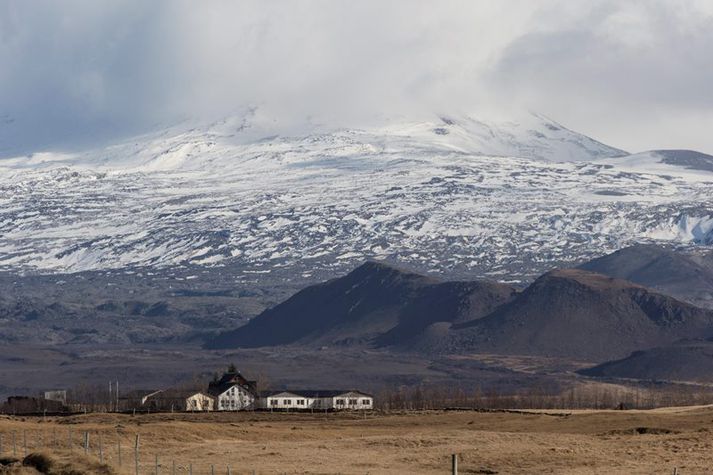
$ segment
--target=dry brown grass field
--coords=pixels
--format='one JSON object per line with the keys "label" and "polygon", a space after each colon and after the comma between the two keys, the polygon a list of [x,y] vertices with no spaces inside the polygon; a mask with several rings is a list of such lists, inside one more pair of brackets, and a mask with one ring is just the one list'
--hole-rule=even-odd
{"label": "dry brown grass field", "polygon": [[[680,475],[713,473],[713,406],[699,406],[638,411],[606,411],[602,410],[503,412],[436,411],[382,414],[274,414],[266,413],[122,415],[96,414],[56,418],[0,416],[3,455],[11,457],[13,432],[18,459],[22,457],[26,440],[28,452],[42,451],[66,461],[75,458],[87,467],[81,442],[86,431],[90,435],[89,458],[98,461],[100,432],[103,459],[119,474],[134,473],[133,445],[136,434],[140,435],[141,474],[154,474],[157,454],[160,473],[171,474],[176,463],[176,473],[186,474],[191,463],[194,474],[209,474],[211,463],[216,474],[225,474],[229,464],[232,474],[294,474],[299,473],[322,474],[450,474],[450,454],[460,455],[460,473],[532,474],[537,473],[579,474],[599,473],[614,474],[670,474],[676,466]],[[121,440],[122,462],[120,467],[116,450]],[[15,469],[14,473],[39,473],[26,469]],[[73,442],[72,451],[67,448],[70,431]]]}

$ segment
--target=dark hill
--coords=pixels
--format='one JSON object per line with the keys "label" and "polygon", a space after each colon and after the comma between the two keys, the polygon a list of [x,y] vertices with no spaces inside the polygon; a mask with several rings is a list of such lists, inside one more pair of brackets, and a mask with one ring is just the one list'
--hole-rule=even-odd
{"label": "dark hill", "polygon": [[507,285],[484,281],[472,281],[468,282],[446,282],[426,288],[403,308],[400,314],[398,325],[376,339],[376,344],[384,346],[410,346],[413,339],[419,335],[432,325],[444,322],[453,323],[462,323],[480,318],[488,314],[501,305],[513,299],[516,294],[515,289]]}
{"label": "dark hill", "polygon": [[343,277],[304,289],[282,303],[260,314],[243,327],[222,334],[205,345],[210,348],[256,347],[284,345],[298,342],[302,344],[342,344],[371,342],[377,339],[381,345],[398,344],[434,321],[463,321],[485,315],[498,305],[510,299],[515,290],[507,285],[487,282],[443,282],[434,278],[400,270],[382,263],[368,262]]}
{"label": "dark hill", "polygon": [[581,374],[594,377],[619,378],[666,381],[713,382],[713,342],[707,341],[683,341],[672,345],[641,351],[636,351],[626,358],[601,364],[592,368],[579,371]]}
{"label": "dark hill", "polygon": [[580,269],[599,273],[612,277],[628,280],[660,291],[664,293],[700,306],[713,306],[713,266],[708,266],[705,259],[697,260],[693,257],[680,252],[653,245],[636,245],[590,261],[579,266]]}
{"label": "dark hill", "polygon": [[678,166],[690,169],[708,171],[713,171],[713,156],[703,153],[691,150],[657,150],[652,152],[655,153],[661,157],[661,162],[666,164]]}
{"label": "dark hill", "polygon": [[630,282],[580,270],[559,270],[545,274],[509,303],[502,306],[489,315],[479,320],[454,325],[444,350],[565,357],[593,361],[605,361],[625,356],[636,350],[668,344],[681,338],[698,338],[710,336],[713,325],[713,312],[701,309]]}

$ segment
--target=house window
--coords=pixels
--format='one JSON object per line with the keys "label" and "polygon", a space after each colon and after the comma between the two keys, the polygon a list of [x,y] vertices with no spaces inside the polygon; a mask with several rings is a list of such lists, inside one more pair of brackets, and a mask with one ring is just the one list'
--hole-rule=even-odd
{"label": "house window", "polygon": [[284,402],[285,405],[291,405],[292,401],[291,399],[285,399]]}
{"label": "house window", "polygon": [[371,403],[370,399],[363,399],[362,401],[362,405],[370,405]]}
{"label": "house window", "polygon": [[278,404],[278,400],[270,400],[270,404],[273,406],[279,405]]}
{"label": "house window", "polygon": [[345,404],[345,400],[343,399],[337,399],[336,402],[337,405],[343,405]]}
{"label": "house window", "polygon": [[357,405],[358,401],[357,399],[349,399],[349,405]]}
{"label": "house window", "polygon": [[297,405],[305,405],[305,401],[303,400],[298,400],[296,401]]}

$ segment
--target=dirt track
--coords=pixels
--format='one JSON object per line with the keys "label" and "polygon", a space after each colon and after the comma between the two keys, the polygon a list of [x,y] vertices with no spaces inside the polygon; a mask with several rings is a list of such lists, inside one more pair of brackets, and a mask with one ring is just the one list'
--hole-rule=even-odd
{"label": "dirt track", "polygon": [[133,473],[133,444],[136,434],[140,434],[142,473],[152,473],[157,453],[162,473],[171,473],[172,461],[176,461],[177,473],[187,473],[188,464],[192,462],[194,475],[210,473],[210,464],[215,464],[215,474],[224,474],[229,463],[232,473],[333,473],[354,474],[450,473],[450,453],[460,453],[460,473],[552,473],[571,474],[594,473],[653,473],[670,474],[676,466],[679,474],[713,473],[713,406],[639,411],[557,411],[522,413],[434,412],[382,415],[320,414],[275,414],[263,413],[152,415],[132,416],[99,414],[66,418],[0,418],[4,454],[12,453],[11,434],[15,432],[17,450],[21,454],[26,434],[29,452],[39,445],[50,448],[55,444],[66,449],[71,429],[76,454],[83,452],[80,443],[85,431],[90,431],[90,453],[98,455],[98,431],[102,431],[102,449],[105,459],[117,467],[117,433],[121,440],[123,463],[121,473]]}

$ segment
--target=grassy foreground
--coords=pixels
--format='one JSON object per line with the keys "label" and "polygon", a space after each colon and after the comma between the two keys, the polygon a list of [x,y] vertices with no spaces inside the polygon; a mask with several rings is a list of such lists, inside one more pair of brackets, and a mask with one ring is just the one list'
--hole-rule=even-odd
{"label": "grassy foreground", "polygon": [[[26,445],[28,453],[41,452],[55,461],[55,471],[39,471],[17,465],[0,468],[0,473],[126,473],[135,473],[134,445],[139,434],[139,473],[154,473],[158,456],[159,473],[179,473],[210,474],[225,474],[229,465],[232,473],[283,473],[356,474],[449,473],[451,453],[460,454],[460,473],[550,473],[573,474],[596,473],[672,473],[675,466],[679,474],[710,473],[713,468],[713,406],[700,406],[642,411],[444,412],[437,411],[364,415],[348,414],[273,414],[267,413],[123,415],[99,414],[61,418],[20,418],[0,416],[3,459],[23,459]],[[89,448],[85,457],[84,445],[85,432],[89,438]]]}

